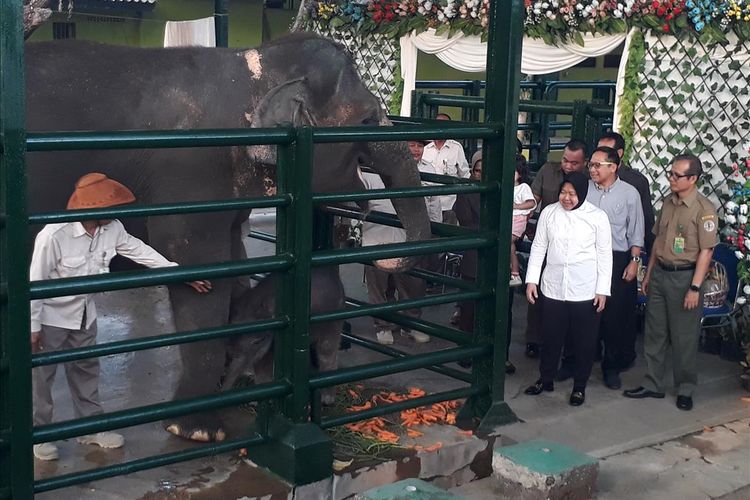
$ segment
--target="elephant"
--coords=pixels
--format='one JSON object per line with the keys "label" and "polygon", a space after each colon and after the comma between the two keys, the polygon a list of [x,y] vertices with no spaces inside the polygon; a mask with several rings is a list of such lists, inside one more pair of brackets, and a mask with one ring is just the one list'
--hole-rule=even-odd
{"label": "elephant", "polygon": [[[272,360],[273,332],[264,332],[232,338],[229,343],[227,353],[230,360],[222,382],[222,388],[230,389],[242,374],[252,373],[255,383],[271,382],[272,376]],[[261,280],[255,287],[247,288],[232,301],[230,312],[230,324],[246,323],[273,317],[276,310],[276,279],[271,275]],[[311,269],[311,293],[310,314],[316,314],[344,309],[345,293],[337,265]],[[322,371],[335,370],[338,365],[337,355],[344,320],[329,321],[310,325],[310,333],[312,364]],[[324,406],[334,404],[335,388],[327,388],[321,392],[321,399]]]}
{"label": "elephant", "polygon": [[[26,43],[26,111],[28,132],[246,128],[273,127],[286,124],[297,126],[392,126],[375,96],[362,84],[351,57],[341,45],[310,33],[295,33],[252,49],[218,48],[135,48],[72,40]],[[276,173],[276,150],[270,146],[209,147],[39,152],[27,154],[29,213],[64,209],[75,180],[92,171],[99,171],[131,188],[139,204],[159,204],[262,196]],[[141,237],[169,259],[185,266],[246,259],[240,225],[249,218],[249,210],[226,211],[162,216],[123,220],[128,230]],[[314,192],[344,192],[364,189],[358,175],[359,165],[368,165],[381,175],[387,187],[419,187],[420,176],[404,142],[382,142],[321,144],[314,147],[312,188]],[[239,289],[234,279],[219,279],[210,294],[200,295],[179,284],[168,286],[175,325],[179,332],[228,325],[232,299]],[[227,340],[180,344],[183,368],[173,398],[180,401],[218,392],[226,358]],[[219,412],[208,411],[164,421],[166,429],[174,435],[197,441],[222,441],[226,436]],[[411,242],[430,238],[429,222],[423,198],[394,199],[393,204]],[[418,256],[378,260],[377,266],[390,271],[406,270],[417,264]]]}

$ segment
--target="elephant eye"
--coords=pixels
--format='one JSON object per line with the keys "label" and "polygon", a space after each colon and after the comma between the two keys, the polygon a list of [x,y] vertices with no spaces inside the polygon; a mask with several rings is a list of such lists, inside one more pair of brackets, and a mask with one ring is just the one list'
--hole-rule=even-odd
{"label": "elephant eye", "polygon": [[362,120],[362,125],[369,126],[374,126],[379,124],[379,120],[375,117],[371,116]]}

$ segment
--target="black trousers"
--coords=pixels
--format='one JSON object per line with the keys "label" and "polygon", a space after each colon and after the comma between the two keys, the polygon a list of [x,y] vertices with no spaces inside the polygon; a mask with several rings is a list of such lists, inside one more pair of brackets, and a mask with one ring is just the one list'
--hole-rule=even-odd
{"label": "black trousers", "polygon": [[542,340],[540,363],[540,377],[543,382],[552,382],[557,372],[561,352],[566,339],[569,338],[575,359],[573,368],[574,374],[574,390],[581,390],[585,389],[593,364],[600,318],[593,303],[593,299],[577,302],[555,300],[544,296],[542,304],[543,317],[542,322]]}
{"label": "black trousers", "polygon": [[602,314],[600,330],[600,334],[604,347],[602,366],[604,372],[614,371],[619,372],[628,369],[635,359],[637,284],[636,278],[629,283],[622,279],[623,272],[630,262],[630,252],[624,252],[614,251],[613,256],[613,267],[611,289],[611,295],[607,300],[606,306]]}

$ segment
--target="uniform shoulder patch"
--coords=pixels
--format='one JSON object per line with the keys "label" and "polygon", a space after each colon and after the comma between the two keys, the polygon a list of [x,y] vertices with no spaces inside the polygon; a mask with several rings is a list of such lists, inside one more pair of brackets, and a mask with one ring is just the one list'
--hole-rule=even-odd
{"label": "uniform shoulder patch", "polygon": [[716,224],[713,219],[713,217],[706,219],[705,217],[703,218],[707,220],[704,220],[703,227],[706,232],[713,232],[716,228]]}
{"label": "uniform shoulder patch", "polygon": [[717,216],[713,214],[708,214],[710,215],[705,215],[701,217],[701,220],[705,221],[707,220],[711,220],[715,218]]}

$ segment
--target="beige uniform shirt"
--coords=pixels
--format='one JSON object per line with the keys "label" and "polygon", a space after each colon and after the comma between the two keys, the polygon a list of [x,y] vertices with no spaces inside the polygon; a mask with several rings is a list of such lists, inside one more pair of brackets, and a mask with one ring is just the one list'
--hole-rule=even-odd
{"label": "beige uniform shirt", "polygon": [[683,200],[674,194],[664,200],[661,211],[653,230],[655,237],[654,246],[661,262],[676,266],[696,263],[698,255],[701,250],[713,248],[718,244],[718,223],[716,209],[710,200],[696,191]]}

